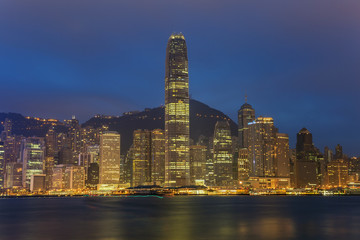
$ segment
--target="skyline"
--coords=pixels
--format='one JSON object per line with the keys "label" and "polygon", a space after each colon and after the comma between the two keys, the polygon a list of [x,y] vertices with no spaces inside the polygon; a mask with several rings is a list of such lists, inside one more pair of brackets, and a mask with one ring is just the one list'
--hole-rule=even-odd
{"label": "skyline", "polygon": [[[184,5],[158,1],[151,5],[145,1],[141,7],[136,3],[118,3],[112,0],[101,4],[91,1],[85,6],[80,5],[83,1],[59,3],[50,3],[39,1],[17,5],[16,1],[4,1],[4,6],[0,11],[0,28],[1,32],[0,49],[3,53],[0,57],[1,66],[0,77],[2,88],[0,112],[17,112],[25,115],[63,119],[76,115],[83,122],[95,114],[120,115],[124,112],[158,106],[164,103],[164,68],[166,39],[173,32],[183,32],[187,38],[189,61],[190,94],[194,98],[222,111],[236,121],[237,111],[243,103],[245,94],[258,115],[273,117],[280,131],[289,134],[292,148],[294,146],[296,133],[304,126],[313,133],[315,145],[321,149],[326,145],[333,149],[338,142],[344,146],[344,152],[358,156],[359,127],[360,111],[356,108],[360,98],[356,92],[359,86],[359,37],[359,18],[357,14],[360,4],[347,1],[340,3],[326,1],[326,7],[320,2],[289,3],[282,1],[261,4],[229,1],[219,4],[212,2],[205,5],[183,1]],[[176,5],[180,12],[174,12],[175,17],[165,12]],[[188,17],[182,22],[176,19],[184,10]],[[253,16],[246,12],[257,13]],[[140,65],[143,71],[137,71]]]}

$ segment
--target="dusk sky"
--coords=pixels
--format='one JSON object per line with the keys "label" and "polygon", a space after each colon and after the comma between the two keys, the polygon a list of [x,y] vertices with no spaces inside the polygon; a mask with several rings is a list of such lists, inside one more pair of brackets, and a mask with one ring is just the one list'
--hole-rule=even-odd
{"label": "dusk sky", "polygon": [[315,145],[322,150],[326,144],[333,149],[338,142],[343,146],[344,152],[353,155],[360,155],[360,94],[360,0],[304,0],[298,1],[282,0],[246,1],[184,0],[178,1],[134,0],[130,1],[112,0],[63,0],[59,1],[39,0],[24,1],[14,0],[0,0],[0,112],[17,112],[25,115],[68,120],[74,114],[83,122],[96,114],[118,115],[131,110],[141,110],[147,107],[156,107],[164,103],[164,84],[165,54],[168,37],[174,32],[183,32],[188,46],[190,93],[192,97],[228,114],[237,123],[237,111],[244,102],[244,95],[248,94],[248,102],[256,109],[256,116],[272,116],[280,132],[289,133],[292,148],[296,140],[296,133],[305,126],[313,133]]}

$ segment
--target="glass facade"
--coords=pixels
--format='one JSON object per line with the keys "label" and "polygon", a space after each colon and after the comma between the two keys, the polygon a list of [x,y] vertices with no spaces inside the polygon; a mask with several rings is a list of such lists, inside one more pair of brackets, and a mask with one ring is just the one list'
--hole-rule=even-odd
{"label": "glass facade", "polygon": [[184,36],[181,34],[172,34],[168,41],[166,53],[165,86],[165,186],[180,186],[189,185],[190,181],[189,148],[189,92],[188,63],[186,42]]}

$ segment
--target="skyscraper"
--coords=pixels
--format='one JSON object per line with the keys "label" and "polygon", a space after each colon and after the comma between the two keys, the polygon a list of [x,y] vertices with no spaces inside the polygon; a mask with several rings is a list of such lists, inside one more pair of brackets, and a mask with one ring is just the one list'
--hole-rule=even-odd
{"label": "skyscraper", "polygon": [[22,179],[23,183],[23,187],[29,188],[30,184],[31,176],[35,174],[44,174],[44,164],[45,148],[45,144],[43,138],[34,137],[30,137],[23,140],[21,146],[21,161],[23,164],[23,177]]}
{"label": "skyscraper", "polygon": [[205,185],[206,169],[206,164],[207,148],[206,146],[196,145],[192,145],[194,146],[190,146],[190,168],[191,184],[194,185]]}
{"label": "skyscraper", "polygon": [[190,181],[189,148],[189,93],[188,62],[186,42],[184,36],[181,34],[172,34],[168,41],[166,52],[165,86],[165,186],[176,186],[189,185]]}
{"label": "skyscraper", "polygon": [[151,181],[151,131],[147,130],[135,130],[133,134],[133,146],[132,144],[133,152],[133,164],[132,185],[135,186],[147,184]]}
{"label": "skyscraper", "polygon": [[248,140],[249,136],[248,129],[248,125],[249,123],[254,121],[255,119],[255,110],[253,109],[251,105],[246,102],[247,103],[243,104],[238,112],[238,130],[239,144],[239,148],[247,148],[248,146]]}
{"label": "skyscraper", "polygon": [[120,184],[120,160],[121,162],[120,155],[120,135],[116,132],[106,132],[101,135],[100,140],[100,151],[99,174],[99,184]]}
{"label": "skyscraper", "polygon": [[5,162],[4,155],[5,157],[4,147],[4,143],[0,141],[0,189],[4,187],[5,183],[4,185],[5,181],[4,179],[5,173]]}
{"label": "skyscraper", "polygon": [[275,128],[273,118],[269,117],[259,117],[253,122],[249,123],[249,150],[248,154],[250,165],[251,172],[250,176],[265,177],[271,177],[275,176],[275,151],[276,135],[277,129]]}
{"label": "skyscraper", "polygon": [[152,155],[151,160],[152,161],[151,168],[151,173],[152,179],[151,179],[153,183],[159,185],[163,185],[165,180],[165,136],[164,131],[160,129],[156,129],[152,131],[152,137],[151,141],[152,141],[151,148],[152,146],[151,155]]}
{"label": "skyscraper", "polygon": [[218,121],[215,126],[213,144],[213,150],[214,158],[213,156],[214,164],[214,168],[215,186],[229,186],[233,185],[233,168],[232,140],[230,126],[227,121]]}
{"label": "skyscraper", "polygon": [[275,157],[275,173],[277,177],[290,177],[290,162],[289,137],[287,134],[281,133],[276,133]]}

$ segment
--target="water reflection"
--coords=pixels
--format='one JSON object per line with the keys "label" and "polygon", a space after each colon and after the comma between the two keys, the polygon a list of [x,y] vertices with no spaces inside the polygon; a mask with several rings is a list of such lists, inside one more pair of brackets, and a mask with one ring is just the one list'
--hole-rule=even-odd
{"label": "water reflection", "polygon": [[167,240],[202,239],[329,239],[357,239],[360,235],[360,212],[359,197],[259,197],[238,196],[234,197],[174,197],[160,199],[155,197],[145,198],[91,198],[37,199],[0,199],[0,239],[161,239]]}

